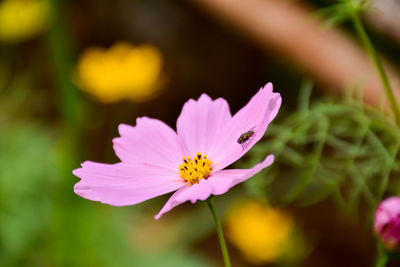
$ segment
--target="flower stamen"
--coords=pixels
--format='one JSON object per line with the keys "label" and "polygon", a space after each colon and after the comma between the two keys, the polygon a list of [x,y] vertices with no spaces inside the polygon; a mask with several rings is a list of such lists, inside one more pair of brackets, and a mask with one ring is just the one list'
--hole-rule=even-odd
{"label": "flower stamen", "polygon": [[212,170],[211,166],[213,163],[209,160],[205,154],[203,156],[199,151],[195,154],[197,155],[192,158],[189,156],[183,157],[183,163],[179,166],[179,170],[180,176],[183,180],[183,181],[188,183],[188,185],[192,185],[200,182],[199,180],[208,178]]}

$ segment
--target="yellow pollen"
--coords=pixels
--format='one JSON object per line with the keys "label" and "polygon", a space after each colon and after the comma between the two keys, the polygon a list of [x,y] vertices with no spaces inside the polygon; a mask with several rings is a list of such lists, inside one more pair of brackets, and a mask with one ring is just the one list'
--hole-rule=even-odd
{"label": "yellow pollen", "polygon": [[208,177],[212,170],[211,166],[213,163],[209,160],[205,154],[203,155],[199,152],[197,152],[195,157],[191,158],[190,156],[183,157],[183,163],[179,166],[179,170],[180,176],[183,180],[183,181],[188,183],[188,185],[192,185],[200,182],[199,180],[208,178]]}

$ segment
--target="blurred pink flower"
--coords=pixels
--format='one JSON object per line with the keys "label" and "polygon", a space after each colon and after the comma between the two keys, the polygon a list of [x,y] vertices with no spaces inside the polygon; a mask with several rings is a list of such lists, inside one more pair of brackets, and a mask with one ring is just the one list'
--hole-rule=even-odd
{"label": "blurred pink flower", "polygon": [[[273,155],[269,155],[260,163],[249,169],[223,169],[242,157],[254,144],[262,138],[269,124],[277,114],[281,103],[281,94],[273,92],[272,84],[268,83],[265,87],[260,89],[252,98],[248,104],[232,116],[227,102],[221,98],[213,100],[204,93],[197,101],[191,99],[186,102],[177,121],[177,133],[161,121],[145,117],[138,118],[135,127],[123,124],[119,125],[119,132],[121,136],[113,140],[115,152],[122,162],[114,164],[105,164],[85,161],[81,168],[74,170],[73,174],[82,179],[74,187],[75,193],[84,198],[116,206],[132,205],[176,190],[154,219],[159,219],[162,215],[178,205],[189,200],[194,203],[198,200],[205,200],[212,195],[222,195],[232,187],[250,178],[273,162]],[[238,143],[238,138],[251,129],[255,132],[244,145]]]}
{"label": "blurred pink flower", "polygon": [[374,229],[376,233],[380,238],[386,247],[391,250],[396,250],[400,249],[400,197],[397,196],[386,199],[380,203],[376,211],[375,216],[374,225]]}

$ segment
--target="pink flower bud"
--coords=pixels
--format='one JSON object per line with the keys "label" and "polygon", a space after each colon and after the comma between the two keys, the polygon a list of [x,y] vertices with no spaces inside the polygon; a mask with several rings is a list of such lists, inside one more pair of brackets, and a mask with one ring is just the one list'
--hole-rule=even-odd
{"label": "pink flower bud", "polygon": [[375,232],[379,237],[385,246],[390,250],[400,250],[400,196],[395,196],[382,201],[375,212],[374,227]]}

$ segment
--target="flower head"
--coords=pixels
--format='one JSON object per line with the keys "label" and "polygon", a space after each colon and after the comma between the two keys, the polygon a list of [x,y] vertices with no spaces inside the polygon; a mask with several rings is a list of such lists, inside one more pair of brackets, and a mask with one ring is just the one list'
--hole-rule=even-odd
{"label": "flower head", "polygon": [[380,203],[375,213],[374,224],[374,228],[375,232],[379,237],[388,249],[393,250],[400,250],[400,197],[397,196],[386,199]]}
{"label": "flower head", "polygon": [[142,102],[150,99],[158,93],[160,88],[160,80],[162,64],[162,58],[161,53],[155,46],[149,45],[132,46],[128,43],[117,43],[107,50],[97,47],[90,48],[84,52],[79,61],[77,66],[78,76],[78,81],[81,88],[91,94],[102,102],[107,103],[115,102],[123,99],[127,99],[136,102]]}
{"label": "flower head", "polygon": [[39,32],[45,27],[49,12],[49,8],[48,1],[44,0],[6,0],[0,3],[0,39],[4,41],[11,42],[23,41],[33,36]]}
{"label": "flower head", "polygon": [[294,223],[291,217],[286,213],[278,209],[275,209],[258,201],[251,200],[235,205],[228,213],[226,221],[228,237],[235,246],[241,251],[248,261],[256,264],[260,264],[277,261],[281,257],[289,250],[290,242],[293,242],[291,236],[294,229]]}
{"label": "flower head", "polygon": [[[75,193],[85,198],[116,206],[132,205],[176,190],[155,218],[159,218],[165,213],[183,202],[190,201],[194,203],[198,200],[205,200],[212,195],[222,195],[232,187],[248,179],[269,165],[273,162],[273,155],[269,155],[260,163],[249,169],[224,169],[244,155],[264,134],[269,124],[277,114],[281,103],[280,93],[274,93],[271,82],[258,91],[248,104],[232,116],[227,102],[221,98],[214,100],[204,94],[196,101],[192,99],[186,102],[177,121],[177,132],[159,120],[144,117],[138,118],[135,127],[122,124],[118,127],[121,136],[113,140],[115,152],[121,161],[115,164],[104,164],[92,162],[84,162],[81,168],[74,170],[73,174],[82,179],[74,187]],[[255,134],[247,141],[245,148],[237,142],[238,137],[251,128]]]}

